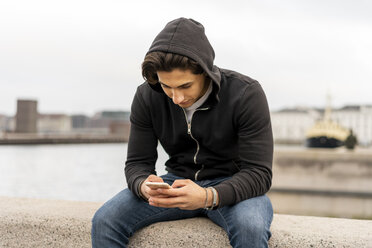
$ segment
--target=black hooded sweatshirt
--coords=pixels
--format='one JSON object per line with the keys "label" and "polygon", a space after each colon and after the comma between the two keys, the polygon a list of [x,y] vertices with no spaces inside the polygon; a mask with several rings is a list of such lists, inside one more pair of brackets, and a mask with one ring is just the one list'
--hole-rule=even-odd
{"label": "black hooded sweatshirt", "polygon": [[139,197],[139,184],[151,174],[156,174],[155,165],[157,158],[157,145],[159,141],[169,157],[165,165],[167,171],[182,177],[194,180],[202,180],[223,177],[232,177],[213,187],[219,194],[219,207],[235,204],[243,200],[264,194],[268,191],[271,185],[272,173],[273,142],[269,110],[265,95],[259,83],[255,80],[236,72],[219,68],[213,64],[214,58],[214,51],[205,35],[204,28],[201,24],[191,19],[180,18],[168,23],[155,39],[147,53],[158,51],[178,54],[189,57],[199,63],[211,79],[213,83],[213,91],[205,102],[197,109],[193,115],[189,132],[185,112],[181,107],[173,103],[171,99],[163,92],[159,83],[152,85],[146,82],[139,86],[133,100],[130,119],[131,127],[125,173],[129,189]]}

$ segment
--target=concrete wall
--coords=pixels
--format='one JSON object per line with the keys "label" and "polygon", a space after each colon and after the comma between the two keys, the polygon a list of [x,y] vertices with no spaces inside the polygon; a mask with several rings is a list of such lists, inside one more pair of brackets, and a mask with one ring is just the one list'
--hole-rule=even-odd
{"label": "concrete wall", "polygon": [[275,151],[273,170],[273,185],[269,195],[273,203],[275,209],[278,213],[310,215],[343,217],[372,219],[372,150],[358,149],[354,151],[348,151],[343,148],[337,149],[304,149],[284,149]]}
{"label": "concrete wall", "polygon": [[[90,238],[91,218],[102,203],[27,199],[0,197],[0,247],[4,248],[13,247],[32,248],[36,247],[40,248],[47,247],[59,248],[72,247],[76,248],[85,247],[91,247]],[[372,247],[372,221],[313,217],[283,215],[275,214],[271,230],[273,234],[269,244],[270,248],[293,247],[299,247],[303,248],[310,247]],[[130,247],[208,247],[219,248],[230,247],[227,236],[221,228],[205,218],[192,218],[194,219],[156,223],[137,232],[130,240]]]}

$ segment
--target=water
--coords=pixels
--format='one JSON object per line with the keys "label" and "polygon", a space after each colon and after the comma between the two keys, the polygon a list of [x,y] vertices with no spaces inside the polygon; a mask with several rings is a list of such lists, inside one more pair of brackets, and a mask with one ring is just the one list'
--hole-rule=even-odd
{"label": "water", "polygon": [[[36,145],[14,146],[0,146],[0,196],[56,199],[86,201],[98,201],[102,202],[107,200],[120,191],[127,187],[124,172],[124,163],[126,159],[127,144],[119,143],[121,144],[90,144],[68,145]],[[159,158],[156,167],[159,176],[165,173],[164,164],[167,159],[167,156],[163,149],[158,147]]]}
{"label": "water", "polygon": [[[119,144],[90,144],[68,145],[34,145],[0,146],[0,196],[23,197],[56,199],[86,201],[97,201],[102,202],[107,200],[120,191],[127,187],[124,172],[124,163],[126,159],[127,143],[121,143]],[[165,174],[164,164],[167,159],[167,155],[159,145],[158,154],[160,155],[156,165],[158,175]],[[285,149],[305,149],[304,147],[288,146],[276,146],[276,148]],[[367,152],[372,151],[368,148]]]}

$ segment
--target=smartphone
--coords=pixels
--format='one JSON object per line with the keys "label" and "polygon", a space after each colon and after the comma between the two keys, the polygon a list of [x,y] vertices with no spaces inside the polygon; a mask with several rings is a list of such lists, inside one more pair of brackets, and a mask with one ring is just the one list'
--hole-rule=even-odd
{"label": "smartphone", "polygon": [[167,183],[161,182],[145,182],[146,186],[150,187],[151,189],[155,190],[159,188],[168,189],[172,187]]}

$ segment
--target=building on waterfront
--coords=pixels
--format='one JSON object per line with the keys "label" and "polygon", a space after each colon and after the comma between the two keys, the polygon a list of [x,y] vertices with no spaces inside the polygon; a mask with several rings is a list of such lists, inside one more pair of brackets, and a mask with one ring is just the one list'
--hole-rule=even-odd
{"label": "building on waterfront", "polygon": [[315,120],[320,119],[321,115],[318,111],[308,108],[301,108],[297,107],[299,108],[284,109],[271,113],[271,117],[273,133],[274,139],[276,143],[289,144],[303,144],[305,141],[305,135],[306,131],[313,125]]}
{"label": "building on waterfront", "polygon": [[18,133],[37,133],[37,120],[38,116],[37,107],[37,101],[35,100],[18,100],[17,103],[16,122],[16,126],[15,131]]}
{"label": "building on waterfront", "polygon": [[101,118],[114,120],[123,121],[128,121],[129,123],[130,113],[131,112],[125,111],[101,111],[103,112],[99,112],[97,116],[100,116]]}
{"label": "building on waterfront", "polygon": [[0,114],[0,137],[3,133],[7,132],[7,123],[8,117],[4,115]]}
{"label": "building on waterfront", "polygon": [[[285,109],[277,111],[271,113],[272,124],[274,139],[276,143],[293,144],[304,144],[306,139],[305,135],[307,130],[318,120],[322,119],[324,114],[324,109],[304,108],[293,108],[291,109]],[[337,109],[333,109],[330,115],[331,120],[348,129],[352,129],[354,134],[357,136],[359,145],[366,146],[372,146],[372,106],[368,105],[364,105],[362,106],[347,106]]]}
{"label": "building on waterfront", "polygon": [[5,132],[14,132],[15,130],[16,125],[16,121],[15,116],[10,117],[8,116],[6,120]]}
{"label": "building on waterfront", "polygon": [[0,139],[4,138],[8,136],[8,133],[13,133],[15,130],[15,117],[13,116],[0,115]]}
{"label": "building on waterfront", "polygon": [[332,113],[332,118],[336,121],[341,125],[348,128],[353,130],[353,132],[357,137],[360,145],[368,146],[372,145],[372,105],[356,106],[358,105],[349,105],[342,108],[338,109]]}
{"label": "building on waterfront", "polygon": [[[84,127],[91,129],[91,130],[95,130],[109,134],[110,133],[116,133],[120,128],[125,134],[129,133],[129,120],[130,112],[124,111],[103,111],[97,113],[91,118],[86,122],[86,126]],[[127,131],[123,131],[126,127]]]}
{"label": "building on waterfront", "polygon": [[129,138],[130,124],[129,122],[119,121],[112,121],[110,125],[110,134],[114,134]]}
{"label": "building on waterfront", "polygon": [[63,114],[39,114],[38,117],[37,125],[39,133],[67,133],[71,132],[72,125],[71,118],[70,116]]}
{"label": "building on waterfront", "polygon": [[85,115],[72,115],[71,118],[72,124],[72,128],[74,129],[78,129],[85,128],[87,123],[89,119],[89,117]]}
{"label": "building on waterfront", "polygon": [[0,131],[5,131],[6,127],[6,120],[7,116],[0,114]]}

